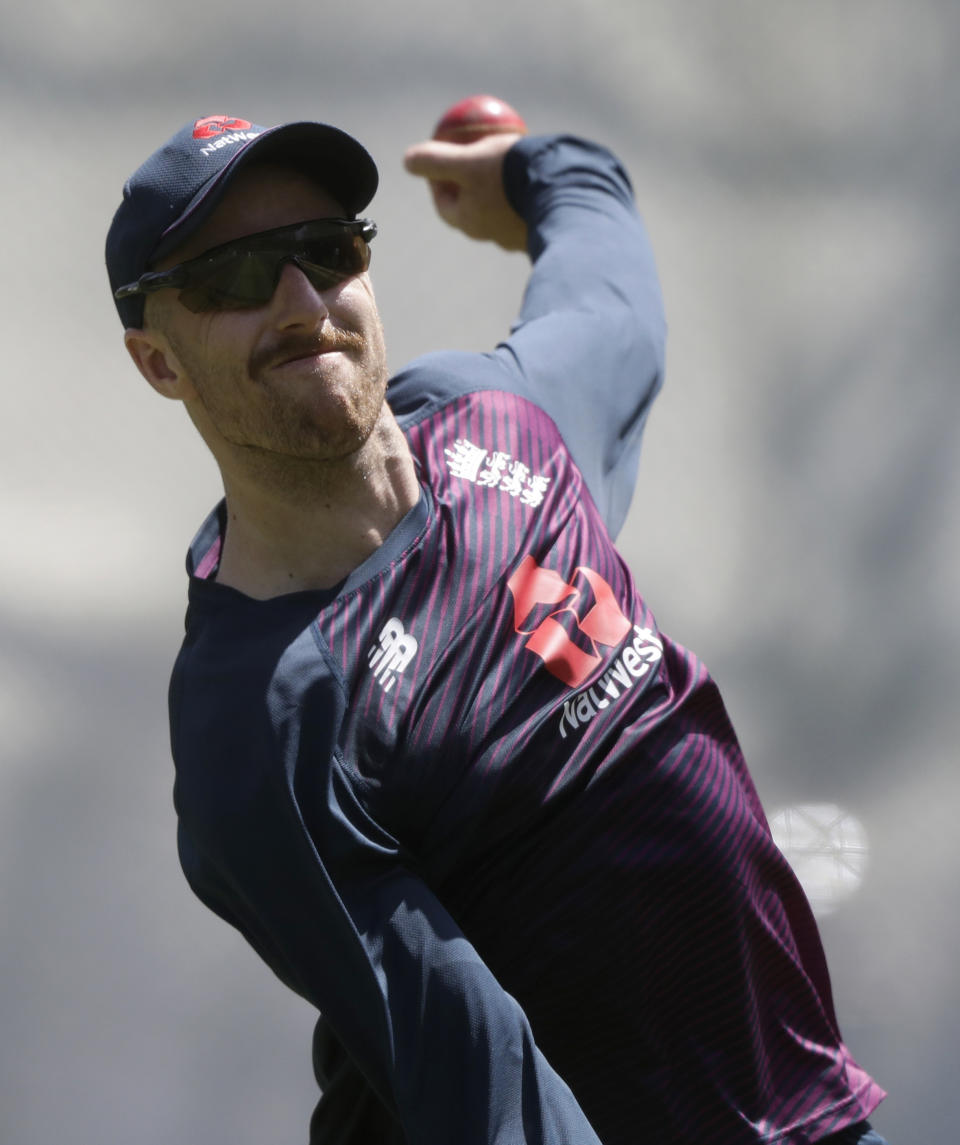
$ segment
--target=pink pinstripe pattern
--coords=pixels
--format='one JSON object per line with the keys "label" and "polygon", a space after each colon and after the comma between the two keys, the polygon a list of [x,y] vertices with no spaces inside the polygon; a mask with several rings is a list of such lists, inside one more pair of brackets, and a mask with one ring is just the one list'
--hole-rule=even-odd
{"label": "pink pinstripe pattern", "polygon": [[[570,1022],[590,997],[590,1022],[576,1020],[576,1052],[565,1073],[589,1113],[604,1106],[603,1087],[634,1058],[673,1061],[702,1080],[678,1105],[630,1080],[667,1139],[708,1139],[717,1143],[786,1140],[864,1117],[882,1093],[849,1056],[836,1029],[825,966],[803,961],[792,935],[814,927],[803,896],[776,849],[718,692],[698,659],[658,632],[548,416],[513,394],[483,392],[453,402],[407,433],[433,498],[432,516],[420,543],[368,585],[324,609],[317,622],[345,677],[350,702],[344,735],[350,764],[369,785],[372,813],[416,853],[419,865],[507,988],[521,998],[548,1058],[565,1061],[571,1044]],[[551,674],[514,627],[513,600],[505,583],[526,556],[569,583],[584,566],[605,580],[632,629],[618,649],[589,644],[572,613],[556,613],[577,646],[602,648],[602,664],[575,692]],[[502,451],[550,480],[541,507],[452,473],[445,451],[461,438],[489,452]],[[662,658],[641,677],[624,677],[606,707],[584,707],[585,721],[561,726],[565,702],[590,691],[639,629],[650,630],[662,644]],[[374,678],[366,656],[390,617],[418,641],[418,651],[388,694]],[[569,957],[562,922],[568,912],[604,938],[602,951],[580,939],[568,986],[554,982],[542,1002],[537,971]],[[613,984],[623,971],[623,998],[639,993],[634,1023],[626,1026]],[[630,948],[653,981],[638,980],[625,961],[604,952]],[[591,957],[610,988],[596,995],[581,976]],[[716,970],[695,960],[697,950],[725,950]],[[589,577],[580,577],[582,618],[593,601]],[[778,1015],[767,1012],[766,993],[786,999]],[[717,1038],[723,1046],[724,1072],[718,1072]],[[532,943],[539,953],[534,961],[521,955]]]}

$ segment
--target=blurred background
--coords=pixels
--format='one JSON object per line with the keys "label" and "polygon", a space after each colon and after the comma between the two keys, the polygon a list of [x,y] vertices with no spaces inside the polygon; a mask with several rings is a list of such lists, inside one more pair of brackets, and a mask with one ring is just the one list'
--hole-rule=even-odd
{"label": "blurred background", "polygon": [[176,861],[164,690],[183,627],[185,545],[219,492],[216,473],[180,408],[149,391],[125,356],[102,265],[103,238],[127,175],[182,123],[219,112],[269,124],[295,118],[328,118],[365,140],[383,168],[373,269],[393,367],[430,348],[486,349],[507,330],[525,279],[525,258],[471,243],[433,219],[426,188],[403,174],[401,156],[459,96],[490,90],[519,107],[533,131],[574,130],[613,146],[630,168],[659,258],[671,327],[667,387],[650,421],[640,486],[621,545],[664,630],[701,653],[722,686],[767,808],[813,882],[842,1025],[856,1056],[892,1093],[874,1120],[893,1145],[951,1139],[956,1113],[960,844],[956,835],[960,527],[958,223],[958,7],[950,0],[810,0],[793,5],[741,0],[554,0],[548,5],[420,0],[328,6],[281,0],[264,9],[212,3],[42,0],[5,11],[0,49],[5,267],[0,285],[5,371],[0,426],[0,1135],[2,1145],[304,1142],[315,1094],[308,1053],[313,1013],[272,978],[232,932],[191,898]]}

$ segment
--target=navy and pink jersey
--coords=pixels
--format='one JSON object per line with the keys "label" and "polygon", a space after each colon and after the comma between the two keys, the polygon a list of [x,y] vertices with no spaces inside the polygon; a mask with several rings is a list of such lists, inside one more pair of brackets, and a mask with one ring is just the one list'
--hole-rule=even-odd
{"label": "navy and pink jersey", "polygon": [[507,192],[530,225],[533,272],[511,337],[489,354],[437,353],[415,361],[393,379],[387,394],[417,464],[422,496],[380,549],[335,589],[255,601],[215,581],[225,509],[214,511],[191,546],[188,627],[170,689],[181,861],[193,888],[210,907],[238,928],[283,980],[322,1011],[313,1053],[324,1093],[310,1128],[313,1145],[542,1143],[656,1145],[814,1142],[866,1117],[884,1094],[853,1060],[839,1034],[819,936],[804,895],[773,841],[720,696],[702,663],[660,631],[612,540],[630,502],[643,423],[662,376],[663,323],[654,264],[625,173],[608,152],[570,137],[525,139],[508,155]]}

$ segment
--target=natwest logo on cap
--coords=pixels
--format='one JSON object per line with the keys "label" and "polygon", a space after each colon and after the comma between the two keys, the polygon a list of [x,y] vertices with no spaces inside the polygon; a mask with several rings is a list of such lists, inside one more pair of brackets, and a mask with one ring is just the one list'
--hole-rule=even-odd
{"label": "natwest logo on cap", "polygon": [[209,139],[228,131],[245,131],[251,128],[252,124],[246,120],[222,115],[205,116],[196,122],[193,129],[193,138],[197,140],[204,140]]}

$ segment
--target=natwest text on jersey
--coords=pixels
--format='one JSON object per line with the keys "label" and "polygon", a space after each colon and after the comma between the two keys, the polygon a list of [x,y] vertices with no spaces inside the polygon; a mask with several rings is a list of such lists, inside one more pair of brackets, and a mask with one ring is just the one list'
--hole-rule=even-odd
{"label": "natwest text on jersey", "polygon": [[635,686],[636,682],[647,676],[652,666],[661,661],[663,650],[662,640],[650,629],[633,625],[634,637],[599,679],[564,703],[559,725],[561,738],[567,738],[567,729],[578,730]]}

